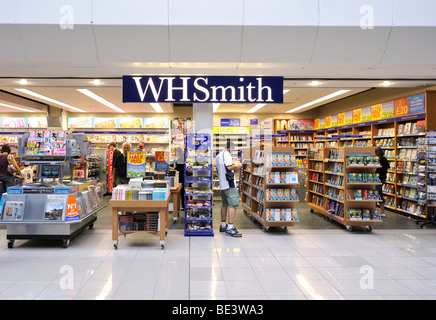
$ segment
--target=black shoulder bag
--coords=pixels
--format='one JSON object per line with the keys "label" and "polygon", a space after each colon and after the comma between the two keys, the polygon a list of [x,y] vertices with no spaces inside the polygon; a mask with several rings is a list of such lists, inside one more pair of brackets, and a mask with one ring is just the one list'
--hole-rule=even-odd
{"label": "black shoulder bag", "polygon": [[226,175],[226,179],[229,183],[230,182],[234,181],[234,174],[231,170],[230,171],[227,167],[224,160],[224,152],[222,155],[223,159],[223,163],[226,170],[225,177]]}

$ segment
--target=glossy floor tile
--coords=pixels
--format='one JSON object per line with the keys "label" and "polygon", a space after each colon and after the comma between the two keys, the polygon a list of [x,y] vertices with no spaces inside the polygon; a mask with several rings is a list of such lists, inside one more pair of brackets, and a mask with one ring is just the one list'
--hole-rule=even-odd
{"label": "glossy floor tile", "polygon": [[[376,228],[370,233],[363,231],[349,232],[342,228],[289,228],[287,233],[280,230],[271,230],[264,232],[256,225],[248,229],[240,228],[243,238],[232,238],[216,230],[214,237],[185,237],[181,228],[172,226],[168,231],[165,250],[161,250],[158,237],[145,233],[137,233],[120,238],[117,251],[112,245],[111,230],[107,226],[107,217],[97,221],[93,229],[87,229],[71,242],[65,250],[58,241],[39,241],[17,240],[13,248],[8,250],[6,238],[7,230],[0,228],[0,300],[20,299],[39,300],[61,299],[70,300],[87,300],[91,299],[112,300],[140,299],[153,300],[245,299],[250,300],[375,300],[434,299],[436,295],[436,230],[429,228]],[[320,217],[318,223],[331,224]]]}

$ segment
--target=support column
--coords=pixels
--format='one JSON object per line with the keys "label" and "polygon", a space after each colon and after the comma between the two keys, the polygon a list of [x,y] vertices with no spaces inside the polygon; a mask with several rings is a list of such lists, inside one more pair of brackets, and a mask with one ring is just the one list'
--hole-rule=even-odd
{"label": "support column", "polygon": [[194,103],[193,106],[194,133],[208,133],[213,137],[213,103],[202,103],[198,104]]}

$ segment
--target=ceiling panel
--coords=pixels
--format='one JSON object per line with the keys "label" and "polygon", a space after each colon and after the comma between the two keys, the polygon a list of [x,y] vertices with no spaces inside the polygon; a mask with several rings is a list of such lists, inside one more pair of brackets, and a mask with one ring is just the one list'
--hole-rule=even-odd
{"label": "ceiling panel", "polygon": [[361,68],[371,67],[376,64],[379,64],[382,59],[386,43],[389,37],[390,27],[378,27],[372,30],[364,30],[358,27],[320,27],[318,32],[311,62],[315,64],[323,64],[328,67],[332,63],[341,64],[341,68],[345,68],[349,65],[358,66]]}
{"label": "ceiling panel", "polygon": [[[79,92],[75,89],[87,89],[101,97],[128,113],[156,113],[155,109],[148,103],[122,103],[122,87],[93,87],[85,86],[63,87],[30,87],[29,90],[86,111],[86,112],[99,113],[117,113],[113,109]],[[47,101],[32,96],[15,90],[12,88],[2,88],[2,90],[44,103],[48,103]],[[173,108],[171,104],[160,104],[164,112],[173,112]],[[49,104],[66,110],[72,112],[78,112],[63,106],[52,103]]]}
{"label": "ceiling panel", "polygon": [[[255,112],[258,113],[284,113],[290,109],[295,108],[312,101],[333,93],[341,89],[348,89],[346,88],[312,88],[290,88],[290,91],[285,94],[283,104],[268,104]],[[215,113],[246,113],[258,104],[221,104]],[[311,106],[298,111],[297,113],[303,112],[317,107],[332,101],[344,98],[366,90],[369,88],[349,88],[350,91],[342,95]]]}
{"label": "ceiling panel", "polygon": [[0,41],[1,45],[0,56],[0,66],[4,65],[12,67],[13,66],[23,66],[29,65],[26,58],[25,52],[21,43],[19,40],[19,34],[17,29],[15,25],[11,24],[0,24]]}
{"label": "ceiling panel", "polygon": [[[140,63],[149,63],[160,62],[168,63],[169,59],[168,26],[128,26],[124,25],[120,26],[97,26],[93,26],[95,37],[95,41],[98,54],[98,60],[104,67],[113,67],[113,64],[122,65],[125,67],[135,68]],[[119,39],[116,41],[113,39]]]}
{"label": "ceiling panel", "polygon": [[433,65],[433,69],[436,65],[436,27],[416,27],[412,28],[408,27],[394,27],[391,33],[386,47],[386,51],[383,57],[382,64],[393,64],[410,65],[429,64]]}
{"label": "ceiling panel", "polygon": [[16,25],[26,57],[30,64],[34,65],[43,66],[49,65],[51,67],[63,66],[72,67],[78,66],[85,67],[98,67],[97,55],[92,26],[77,25],[72,29],[63,30],[57,25]]}
{"label": "ceiling panel", "polygon": [[240,61],[240,57],[242,34],[242,26],[204,26],[200,27],[196,26],[169,26],[170,58],[171,62],[178,62],[182,63],[189,62],[200,62],[214,63],[231,62],[236,64]]}
{"label": "ceiling panel", "polygon": [[309,63],[311,57],[317,34],[317,27],[290,27],[280,26],[268,27],[244,26],[244,37],[242,45],[241,63],[289,63],[291,60],[294,66],[304,63]]}

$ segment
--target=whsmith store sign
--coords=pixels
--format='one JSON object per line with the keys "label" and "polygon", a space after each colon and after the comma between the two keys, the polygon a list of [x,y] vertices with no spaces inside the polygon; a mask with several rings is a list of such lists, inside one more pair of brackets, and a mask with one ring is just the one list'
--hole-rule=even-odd
{"label": "whsmith store sign", "polygon": [[123,103],[151,103],[155,102],[170,103],[283,103],[283,77],[228,76],[123,76]]}

